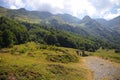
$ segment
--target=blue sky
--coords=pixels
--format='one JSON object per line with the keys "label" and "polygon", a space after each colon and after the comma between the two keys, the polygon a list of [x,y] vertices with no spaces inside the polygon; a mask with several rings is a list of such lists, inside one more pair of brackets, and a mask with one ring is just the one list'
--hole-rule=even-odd
{"label": "blue sky", "polygon": [[15,9],[24,8],[28,10],[46,11],[48,11],[54,14],[61,13],[65,13],[70,14],[77,17],[81,19],[82,18],[86,15],[88,15],[93,18],[103,18],[108,19],[108,20],[118,16],[120,15],[120,0],[0,0],[0,6],[7,7],[5,8]]}

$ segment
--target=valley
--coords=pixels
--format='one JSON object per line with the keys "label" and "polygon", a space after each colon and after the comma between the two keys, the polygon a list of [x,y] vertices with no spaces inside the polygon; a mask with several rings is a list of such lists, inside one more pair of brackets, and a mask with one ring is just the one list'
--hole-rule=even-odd
{"label": "valley", "polygon": [[[69,14],[53,14],[49,12],[45,11],[29,11],[23,8],[17,9],[10,9],[2,7],[0,7],[0,80],[120,80],[120,75],[119,77],[120,71],[120,19],[120,15],[117,17],[110,20],[106,20],[101,18],[99,19],[94,19],[87,15],[81,19],[80,19]],[[84,56],[80,56],[84,54],[86,54]]]}

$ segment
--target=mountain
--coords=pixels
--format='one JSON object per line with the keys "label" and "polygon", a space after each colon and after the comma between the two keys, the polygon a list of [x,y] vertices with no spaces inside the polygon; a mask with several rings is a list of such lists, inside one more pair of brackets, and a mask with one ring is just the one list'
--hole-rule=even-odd
{"label": "mountain", "polygon": [[87,14],[82,20],[82,22],[87,22],[92,20]]}
{"label": "mountain", "polygon": [[110,28],[109,25],[108,21],[104,19],[100,18],[98,19],[94,19],[103,26],[108,27],[106,28]]}
{"label": "mountain", "polygon": [[120,16],[117,17],[113,19],[108,21],[104,19],[96,19],[97,23],[98,22],[105,27],[112,29],[114,31],[118,31],[116,32],[120,33]]}
{"label": "mountain", "polygon": [[105,37],[111,34],[111,30],[107,28],[106,28],[101,24],[95,20],[89,17],[90,16],[85,16],[82,20],[80,24],[82,26],[83,26],[84,29],[89,35],[101,38],[105,38],[103,39],[107,38]]}
{"label": "mountain", "polygon": [[94,20],[96,20],[96,21],[102,24],[109,22],[108,21],[104,19],[100,18]]}
{"label": "mountain", "polygon": [[110,27],[114,28],[115,27],[120,27],[120,16],[117,17],[113,19],[108,22]]}
{"label": "mountain", "polygon": [[114,44],[114,43],[118,45],[120,45],[120,27],[119,29],[120,23],[120,16],[117,17],[111,20],[107,21],[103,19],[93,19],[88,16],[86,16],[81,20],[71,15],[67,14],[52,14],[48,12],[32,11],[28,11],[23,8],[15,10],[8,9],[1,7],[0,8],[0,16],[5,16],[14,20],[18,21],[19,23],[23,23],[25,22],[30,23],[34,23],[49,27],[51,26],[56,29],[67,31],[84,36],[90,36],[95,37],[101,39],[103,39],[109,42]]}
{"label": "mountain", "polygon": [[77,23],[81,20],[77,18],[68,14],[57,14],[56,16],[60,17],[61,18],[66,22],[71,23]]}
{"label": "mountain", "polygon": [[[62,19],[62,22],[72,23],[76,23],[80,20],[79,19],[75,17],[68,14],[60,14],[54,15],[48,12],[41,11],[43,12],[37,11],[28,11],[23,8],[18,9],[16,10],[12,10],[1,7],[0,10],[0,16],[6,16],[13,19],[26,22],[35,23],[40,23],[42,20],[43,22],[51,18],[56,17],[58,18],[56,19]],[[3,13],[5,14],[2,14]]]}
{"label": "mountain", "polygon": [[88,51],[90,50],[91,51],[95,51],[102,46],[103,47],[109,47],[107,46],[110,45],[105,42],[96,38],[90,37],[86,37],[74,34],[75,33],[72,33],[65,31],[54,29],[56,28],[42,26],[38,24],[33,24],[24,22],[22,23],[18,23],[17,21],[9,19],[9,18],[4,17],[0,17],[0,48],[6,47],[10,47],[11,45],[24,43],[30,41],[32,41],[38,43],[52,45],[60,46],[65,47],[81,49],[84,49]]}
{"label": "mountain", "polygon": [[108,22],[110,27],[112,27],[110,28],[117,32],[120,33],[120,16],[117,17],[113,19]]}
{"label": "mountain", "polygon": [[96,21],[103,25],[108,27],[111,28],[112,28],[120,26],[120,16],[119,16],[115,18],[107,21],[108,20],[102,19],[96,19]]}

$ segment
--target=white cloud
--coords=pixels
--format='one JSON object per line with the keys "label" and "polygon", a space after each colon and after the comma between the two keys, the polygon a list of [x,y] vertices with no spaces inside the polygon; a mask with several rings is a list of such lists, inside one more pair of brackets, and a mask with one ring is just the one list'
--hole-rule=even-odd
{"label": "white cloud", "polygon": [[120,5],[120,0],[110,0],[111,2],[112,3],[118,5]]}
{"label": "white cloud", "polygon": [[73,15],[75,16],[79,16],[81,14],[90,15],[88,16],[93,16],[95,14],[96,10],[95,9],[91,4],[91,3],[86,0],[80,1],[82,0],[70,0],[69,5],[72,5],[70,6],[71,8],[70,9]]}
{"label": "white cloud", "polygon": [[13,9],[23,8],[23,7],[30,10],[48,11],[55,14],[58,13],[67,13],[75,16],[81,18],[86,15],[88,15],[94,18],[95,17],[102,17],[108,19],[112,18],[116,15],[120,15],[118,11],[115,15],[115,12],[114,14],[111,12],[114,7],[117,6],[116,10],[119,9],[120,9],[120,0],[0,0],[3,2],[10,8]]}
{"label": "white cloud", "polygon": [[3,0],[3,1],[9,8],[13,9],[17,9],[23,7],[25,7],[25,2],[24,4],[22,0]]}
{"label": "white cloud", "polygon": [[[96,9],[98,11],[96,13],[98,15],[98,17],[105,18],[105,19],[111,19],[111,18],[114,18],[115,15],[118,15],[118,13],[116,13],[116,14],[114,13],[114,14],[112,13],[114,9],[115,10],[116,5],[117,6],[116,11],[117,11],[117,9],[120,9],[120,0],[90,0],[92,4]],[[120,15],[120,14],[119,15]],[[114,16],[113,16],[114,15]]]}
{"label": "white cloud", "polygon": [[115,14],[114,14],[110,12],[104,15],[103,18],[108,19],[108,20],[116,17],[120,15],[120,9],[117,9],[117,13]]}
{"label": "white cloud", "polygon": [[10,8],[13,9],[17,9],[17,7],[13,5],[11,5]]}

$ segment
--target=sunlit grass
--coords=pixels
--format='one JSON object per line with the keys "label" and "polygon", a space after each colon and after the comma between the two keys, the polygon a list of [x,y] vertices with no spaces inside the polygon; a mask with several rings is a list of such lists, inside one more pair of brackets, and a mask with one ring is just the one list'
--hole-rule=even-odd
{"label": "sunlit grass", "polygon": [[95,52],[86,52],[87,54],[93,56],[97,56],[108,60],[120,63],[120,53],[115,53],[115,50],[111,49],[112,50],[108,49],[103,49],[101,48],[99,49]]}
{"label": "sunlit grass", "polygon": [[[76,50],[71,48],[67,48],[52,46],[38,44],[31,42],[29,43],[13,46],[15,47],[11,48],[2,49],[0,53],[0,80],[5,80],[10,78],[14,78],[18,80],[87,80],[87,78],[88,70],[83,67],[85,66],[82,66],[82,62],[80,57],[76,55]],[[67,63],[65,63],[58,60],[59,61],[55,61],[57,62],[47,60],[47,58],[50,54],[51,57],[51,55],[56,56],[61,55],[72,55],[68,57],[71,57],[75,56],[74,59],[80,59],[76,61],[73,60],[72,62],[72,58],[70,58],[70,60],[63,56],[65,62],[67,61]],[[4,51],[8,51],[6,52],[4,54]],[[2,51],[3,49],[3,53]],[[61,61],[61,58],[60,59]]]}

